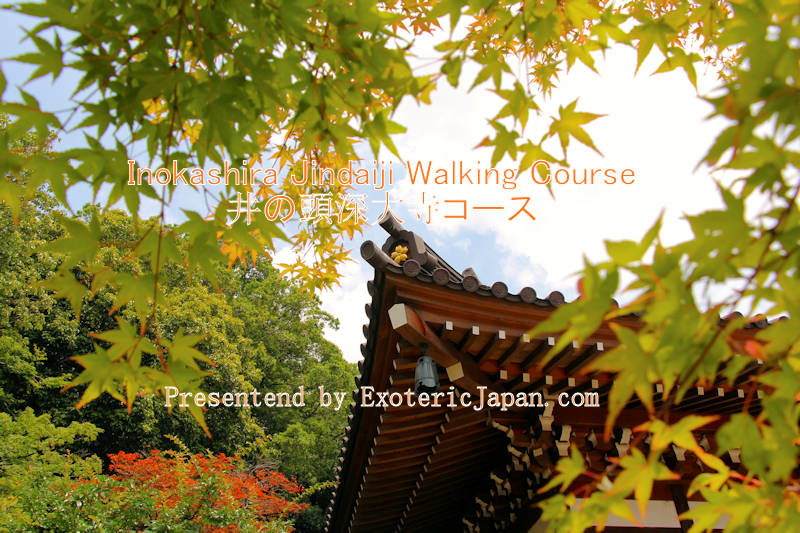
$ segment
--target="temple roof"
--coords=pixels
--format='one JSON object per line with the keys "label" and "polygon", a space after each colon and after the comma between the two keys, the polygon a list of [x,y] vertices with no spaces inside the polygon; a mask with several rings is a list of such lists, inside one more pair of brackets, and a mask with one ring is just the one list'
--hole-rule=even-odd
{"label": "temple roof", "polygon": [[[361,256],[377,270],[399,274],[414,278],[425,283],[433,283],[455,290],[461,290],[483,296],[488,296],[513,302],[523,302],[543,307],[558,307],[565,302],[564,295],[558,291],[551,292],[544,298],[538,297],[536,291],[530,287],[524,287],[518,294],[510,293],[506,284],[502,281],[496,281],[490,286],[481,283],[472,268],[467,268],[460,273],[444,260],[416,234],[403,228],[389,211],[382,219],[379,224],[389,233],[389,237],[381,248],[371,241],[364,242],[361,247]],[[408,243],[408,259],[399,265],[389,255],[397,243]]]}
{"label": "temple roof", "polygon": [[[531,329],[565,301],[557,290],[542,298],[529,286],[513,295],[503,281],[483,285],[471,268],[458,272],[412,231],[405,230],[389,212],[379,223],[389,236],[381,247],[368,240],[361,247],[361,255],[375,270],[375,278],[367,284],[372,301],[366,306],[365,343],[361,345],[362,356],[337,471],[337,485],[328,510],[328,532],[526,530],[539,518],[534,503],[543,497],[536,490],[545,483],[555,462],[574,444],[584,451],[590,465],[600,471],[631,444],[631,429],[649,418],[635,397],[621,413],[610,442],[601,438],[613,375],[587,371],[589,362],[618,343],[612,330],[605,325],[583,343],[574,342],[552,357],[544,357],[556,343],[554,336],[529,336]],[[436,361],[442,390],[460,394],[544,392],[550,398],[557,394],[580,395],[596,392],[601,407],[520,407],[475,409],[458,405],[427,407],[399,405],[363,407],[360,386],[371,387],[375,391],[401,394],[414,387],[414,370],[419,356],[426,353]],[[759,366],[755,363],[747,366],[734,384],[721,383],[710,391],[696,386],[674,410],[676,418],[691,412],[728,414],[745,408],[757,413],[761,404],[746,380]],[[631,327],[642,325],[638,316],[628,315],[614,320]],[[674,459],[694,469],[693,461],[677,449]],[[712,424],[701,436],[710,447],[714,447]],[[399,245],[405,251],[400,264],[390,257]],[[750,322],[748,329],[766,328],[767,320]],[[754,333],[742,331],[736,334],[744,340]],[[657,405],[663,392],[656,388],[654,396]]]}
{"label": "temple roof", "polygon": [[[416,233],[406,230],[389,211],[382,218],[378,223],[390,235],[380,248],[373,241],[367,240],[361,245],[360,254],[375,270],[404,275],[424,283],[433,283],[458,291],[464,291],[481,296],[492,297],[511,302],[522,302],[545,308],[556,308],[566,303],[564,295],[559,291],[552,291],[544,298],[540,297],[534,288],[528,286],[524,287],[517,293],[509,292],[507,283],[498,280],[490,286],[481,283],[472,267],[466,268],[460,273],[448,263]],[[400,265],[390,257],[392,249],[399,243],[408,244],[408,259]],[[758,317],[745,324],[744,329],[764,329],[771,323],[766,317]],[[740,312],[733,312],[719,319],[721,325],[730,320],[744,317]],[[784,320],[784,316],[774,320]],[[641,316],[633,312],[632,316]]]}

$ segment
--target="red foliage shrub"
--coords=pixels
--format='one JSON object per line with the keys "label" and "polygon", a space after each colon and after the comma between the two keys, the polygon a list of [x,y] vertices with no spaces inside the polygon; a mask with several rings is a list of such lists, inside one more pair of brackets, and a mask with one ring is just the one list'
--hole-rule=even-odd
{"label": "red foliage shrub", "polygon": [[[155,492],[158,508],[173,508],[182,503],[195,492],[212,492],[198,499],[196,505],[207,505],[220,510],[248,509],[263,520],[282,517],[305,509],[309,504],[292,502],[290,498],[303,492],[302,486],[278,472],[265,469],[258,469],[251,473],[242,472],[238,466],[238,458],[230,458],[223,454],[213,455],[199,455],[177,454],[152,450],[149,456],[122,452],[110,455],[110,469],[112,477],[118,480],[130,480],[135,483],[122,486]],[[238,531],[234,528],[216,528],[209,531]]]}

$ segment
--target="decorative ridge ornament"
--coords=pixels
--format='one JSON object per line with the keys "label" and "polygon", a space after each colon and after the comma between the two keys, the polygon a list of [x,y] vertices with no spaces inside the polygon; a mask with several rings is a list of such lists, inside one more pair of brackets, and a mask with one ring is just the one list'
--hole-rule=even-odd
{"label": "decorative ridge ornament", "polygon": [[407,260],[408,256],[408,247],[398,244],[395,248],[391,255],[392,260],[393,260],[398,264],[403,264]]}

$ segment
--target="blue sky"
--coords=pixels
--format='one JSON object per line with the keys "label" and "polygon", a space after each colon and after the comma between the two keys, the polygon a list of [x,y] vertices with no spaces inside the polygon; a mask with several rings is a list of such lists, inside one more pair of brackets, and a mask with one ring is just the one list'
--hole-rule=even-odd
{"label": "blue sky", "polygon": [[[694,169],[724,123],[704,120],[710,109],[681,73],[651,74],[661,61],[654,53],[635,76],[635,51],[619,47],[598,58],[599,76],[580,66],[561,76],[560,86],[545,103],[544,114],[555,115],[557,107],[579,99],[578,109],[606,115],[587,127],[603,156],[581,146],[570,146],[570,167],[580,172],[585,168],[633,169],[637,178],[633,185],[554,185],[555,199],[541,186],[524,179],[513,192],[497,186],[412,186],[402,173],[403,163],[384,150],[380,159],[396,161],[395,184],[390,193],[393,207],[407,228],[419,234],[458,270],[472,266],[484,284],[503,279],[514,292],[529,284],[542,296],[559,289],[570,299],[576,295],[573,273],[581,267],[584,254],[594,261],[605,259],[604,239],[638,239],[664,209],[666,213],[663,237],[670,243],[690,237],[684,215],[720,205],[712,177],[707,168]],[[470,92],[443,84],[432,96],[431,107],[404,100],[393,119],[407,126],[407,132],[394,138],[404,162],[432,161],[434,166],[449,166],[453,159],[474,166],[488,167],[491,151],[472,149],[490,130],[486,120],[498,110],[496,97],[481,87]],[[354,262],[345,267],[340,288],[323,294],[324,307],[340,319],[341,329],[328,335],[351,361],[359,358],[363,304],[367,302],[366,281],[372,278],[371,268],[358,257],[358,246],[367,238],[382,244],[387,235],[374,224],[352,243]],[[68,97],[77,78],[67,72],[53,84],[49,76],[30,83],[24,88],[38,97],[47,110],[60,110],[69,107]],[[4,57],[12,57],[29,49],[20,26],[30,25],[30,19],[6,12],[0,20],[0,48]],[[463,199],[473,205],[504,205],[505,211],[471,211],[467,220],[443,220],[444,202]],[[2,67],[9,83],[5,99],[15,99],[13,86],[22,84],[32,69],[5,60]],[[372,223],[383,210],[384,191],[358,190],[367,193],[367,219]],[[429,204],[435,195],[442,210],[427,224],[416,218],[423,191]],[[528,208],[537,220],[520,217],[510,222],[507,218],[520,204],[510,197],[530,197]],[[714,74],[701,68],[699,74],[700,93],[707,93],[716,85]],[[180,219],[180,205],[199,205],[196,197],[186,193],[172,209],[171,220]],[[525,132],[536,140],[543,132],[544,118],[532,119]],[[87,187],[75,189],[69,198],[76,207],[90,199]],[[61,147],[82,146],[82,136],[67,133],[60,137]],[[430,61],[424,38],[415,48],[420,65]],[[475,72],[465,68],[461,84],[469,86]],[[514,167],[514,162],[506,157],[497,168]],[[555,141],[550,151],[560,152]]]}

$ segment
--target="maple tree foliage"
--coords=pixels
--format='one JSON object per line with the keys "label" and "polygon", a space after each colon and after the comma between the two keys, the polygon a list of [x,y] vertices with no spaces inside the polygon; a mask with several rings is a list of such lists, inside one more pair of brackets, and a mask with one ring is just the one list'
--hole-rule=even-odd
{"label": "maple tree foliage", "polygon": [[[760,416],[734,415],[717,431],[718,455],[739,447],[748,474],[742,477],[710,453],[697,454],[709,471],[692,482],[708,503],[690,510],[695,531],[711,529],[724,508],[729,532],[762,528],[795,532],[800,526],[800,481],[797,476],[800,373],[800,215],[797,200],[800,188],[797,103],[800,98],[800,7],[794,0],[544,0],[538,1],[438,0],[264,2],[103,3],[51,0],[38,4],[19,4],[15,10],[43,19],[30,33],[36,50],[16,59],[35,65],[34,78],[74,69],[80,74],[73,113],[59,114],[42,108],[35,97],[23,91],[21,102],[3,100],[1,110],[15,118],[5,130],[0,198],[15,211],[46,180],[64,204],[68,188],[79,182],[110,187],[109,205],[121,199],[135,215],[143,194],[167,205],[174,191],[127,187],[121,172],[134,146],[145,146],[150,160],[178,159],[184,167],[211,161],[273,159],[287,171],[307,156],[329,167],[352,156],[357,141],[395,151],[390,134],[403,131],[391,112],[407,96],[426,103],[438,83],[461,85],[464,64],[478,65],[478,75],[465,83],[490,88],[504,101],[489,119],[494,132],[480,143],[493,150],[492,164],[509,155],[524,171],[540,158],[566,165],[568,150],[576,141],[600,152],[603,144],[591,138],[587,126],[599,115],[572,102],[562,102],[556,116],[543,116],[541,102],[558,96],[559,75],[579,62],[596,71],[596,55],[614,45],[636,48],[638,69],[653,52],[664,59],[656,71],[681,70],[692,84],[703,61],[717,68],[720,86],[704,97],[726,123],[702,162],[711,169],[737,172],[738,180],[719,187],[725,207],[688,217],[694,239],[677,245],[663,245],[658,222],[638,241],[608,242],[609,262],[585,267],[580,301],[559,309],[538,331],[562,332],[559,344],[587,338],[602,323],[631,312],[640,313],[644,327],[636,331],[614,326],[620,345],[593,364],[593,370],[619,372],[611,392],[608,427],[629,398],[637,396],[653,417],[636,432],[659,444],[622,457],[617,468],[585,489],[592,494],[576,507],[576,494],[558,494],[541,504],[553,531],[579,531],[616,513],[629,516],[621,502],[631,495],[643,503],[655,480],[670,477],[660,460],[669,443],[699,451],[691,431],[708,422],[701,417],[668,424],[670,410],[695,383],[713,383],[720,369],[729,382],[754,358],[765,363],[747,382],[764,390]],[[225,202],[247,188],[231,186],[221,194],[212,218],[189,212],[182,228],[170,230],[162,217],[142,226],[131,254],[152,263],[151,276],[118,277],[96,259],[99,223],[70,223],[60,248],[68,257],[48,286],[79,308],[90,291],[106,285],[128,286],[139,317],[112,331],[98,333],[119,346],[112,352],[98,350],[78,383],[134,401],[136,396],[164,384],[138,367],[141,351],[154,352],[173,384],[188,385],[198,378],[192,336],[163,337],[158,318],[168,311],[159,295],[159,272],[168,260],[207,270],[216,261],[242,260],[271,250],[285,229],[263,219],[251,228],[225,226]],[[358,227],[305,227],[288,239],[311,255],[286,269],[305,278],[310,289],[331,285],[344,255],[331,252],[339,234],[357,231]],[[9,141],[33,129],[40,137],[73,128],[86,134],[87,147],[50,153],[19,153]],[[427,32],[436,39],[440,69],[437,74],[419,76],[408,66],[414,37]],[[746,325],[761,310],[771,316],[785,315],[744,348],[736,345],[731,332]],[[584,471],[583,459],[575,453],[561,463],[554,487],[565,488]],[[651,397],[656,383],[666,391],[666,401],[656,408]],[[88,277],[79,283],[69,269],[80,263]],[[630,303],[615,309],[611,295],[630,295]],[[618,287],[621,272],[634,276],[632,285]],[[720,328],[719,314],[742,310]],[[529,67],[521,78],[512,66],[522,60]],[[711,286],[728,287],[725,297],[711,292]],[[179,231],[188,235],[186,247],[177,245]],[[539,129],[529,126],[530,116],[540,116]],[[444,25],[470,30],[446,34]],[[187,372],[171,372],[173,362]]]}
{"label": "maple tree foliage", "polygon": [[[247,507],[257,516],[265,521],[298,512],[307,507],[307,503],[298,503],[291,500],[304,491],[301,486],[278,472],[262,468],[249,473],[241,473],[235,459],[221,454],[210,456],[174,453],[151,450],[149,455],[120,452],[110,456],[110,471],[113,478],[122,481],[132,481],[132,484],[123,484],[124,490],[152,490],[156,492],[157,508],[173,508],[183,500],[187,492],[195,493],[202,488],[203,478],[212,475],[221,480],[221,486],[215,486],[212,491],[208,491],[206,505],[213,509],[232,509]],[[209,531],[235,531],[235,526],[228,528],[209,528]],[[194,519],[198,524],[204,525],[200,519]]]}

